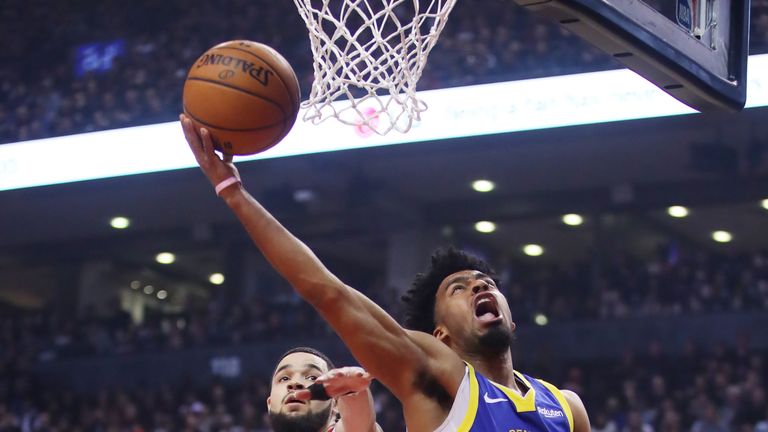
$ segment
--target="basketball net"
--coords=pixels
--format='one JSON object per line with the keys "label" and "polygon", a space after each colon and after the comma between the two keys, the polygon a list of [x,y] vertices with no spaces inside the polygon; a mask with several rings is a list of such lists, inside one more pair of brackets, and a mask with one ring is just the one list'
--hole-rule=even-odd
{"label": "basketball net", "polygon": [[421,76],[429,54],[443,28],[456,0],[420,0],[389,0],[294,0],[308,28],[314,62],[314,80],[309,98],[301,106],[306,109],[302,120],[317,124],[329,118],[336,118],[343,123],[383,135],[394,129],[405,134],[428,106],[416,97],[416,85]]}

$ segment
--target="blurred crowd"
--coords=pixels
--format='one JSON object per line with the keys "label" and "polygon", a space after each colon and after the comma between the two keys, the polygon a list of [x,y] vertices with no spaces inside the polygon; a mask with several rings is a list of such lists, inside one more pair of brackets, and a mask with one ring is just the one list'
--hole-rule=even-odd
{"label": "blurred crowd", "polygon": [[[265,431],[264,399],[268,393],[268,370],[261,376],[199,388],[193,385],[171,386],[157,383],[157,388],[105,389],[97,394],[76,394],[66,389],[51,388],[32,372],[35,364],[77,357],[94,359],[106,356],[128,356],[137,353],[251,345],[289,335],[308,342],[331,333],[314,311],[285,289],[285,295],[273,295],[228,306],[214,300],[202,308],[175,315],[149,315],[139,324],[118,309],[102,316],[89,309],[77,318],[65,318],[49,312],[35,313],[5,310],[0,315],[0,431],[173,431]],[[737,338],[727,347],[713,341],[712,346],[696,347],[691,343],[677,352],[664,352],[659,344],[652,344],[646,352],[628,352],[620,359],[600,359],[571,364],[557,361],[557,355],[525,352],[517,366],[528,374],[537,375],[582,394],[596,431],[768,431],[768,408],[765,391],[768,386],[765,354],[750,350],[748,335]],[[605,322],[630,317],[689,316],[704,313],[768,310],[768,255],[759,252],[747,255],[684,254],[665,249],[656,260],[634,260],[627,257],[615,258],[598,269],[587,266],[498,269],[516,322],[527,325],[535,314],[547,314],[552,322],[572,322],[576,320],[601,320]],[[388,392],[376,386],[377,411],[385,431],[404,430],[398,404]],[[368,291],[379,304],[397,315],[397,296],[393,290],[375,289]]]}
{"label": "blurred crowd", "polygon": [[[708,313],[768,311],[768,253],[756,253],[737,255],[669,252],[665,249],[654,260],[641,260],[618,255],[599,268],[586,264],[525,266],[521,263],[499,268],[499,277],[516,322],[522,325],[533,324],[537,315],[545,315],[552,324],[589,320],[616,320],[626,318],[689,316]],[[175,314],[164,314],[147,308],[142,322],[137,322],[115,302],[111,311],[98,313],[89,306],[79,317],[47,310],[33,312],[8,310],[0,314],[0,347],[21,350],[40,361],[66,357],[102,355],[121,355],[142,352],[175,351],[204,347],[233,346],[276,340],[286,334],[308,339],[331,334],[330,329],[312,309],[274,275],[275,280],[261,282],[277,288],[268,295],[239,300],[235,303],[219,300],[208,301]],[[399,317],[401,306],[396,290],[373,283],[360,283],[360,289],[393,315]]]}
{"label": "blurred crowd", "polygon": [[[768,432],[768,407],[765,390],[768,386],[765,353],[750,352],[745,344],[729,349],[717,345],[703,350],[689,344],[681,354],[671,355],[652,349],[645,353],[627,352],[622,359],[565,364],[555,361],[517,365],[523,372],[543,378],[580,394],[587,408],[594,432],[650,432],[655,431],[728,432]],[[0,432],[31,431],[126,431],[269,432],[265,399],[269,392],[270,370],[264,370],[263,375],[230,382],[216,382],[206,386],[157,384],[151,388],[140,387],[103,389],[95,393],[80,394],[52,387],[28,372],[28,365],[16,357],[5,355],[0,364]],[[405,430],[398,400],[376,383],[373,390],[379,423],[385,432]]]}
{"label": "blurred crowd", "polygon": [[215,302],[197,310],[190,310],[180,314],[164,315],[149,311],[141,323],[135,323],[127,313],[117,308],[105,315],[96,315],[91,308],[80,317],[76,318],[43,311],[32,313],[5,313],[0,322],[0,353],[6,349],[19,349],[38,361],[48,361],[61,358],[109,355],[126,355],[144,352],[179,351],[189,349],[227,346],[236,346],[277,340],[288,335],[307,339],[330,334],[330,330],[310,306],[302,302],[294,304],[276,303],[271,298],[258,301],[254,300],[224,308]]}
{"label": "blurred crowd", "polygon": [[653,349],[644,354],[628,353],[621,360],[570,366],[558,372],[565,375],[558,384],[579,393],[585,401],[594,432],[645,432],[658,431],[725,432],[730,431],[749,432],[768,431],[768,405],[766,401],[766,366],[764,353],[750,352],[744,345],[731,349],[715,346],[702,351],[689,344],[681,355],[670,356]]}
{"label": "blurred crowd", "polygon": [[605,320],[635,317],[650,317],[692,315],[706,313],[755,311],[768,310],[768,254],[761,252],[727,255],[702,252],[682,252],[673,245],[659,250],[655,259],[641,260],[615,253],[597,268],[588,264],[539,268],[535,269],[518,268],[517,272],[501,273],[505,280],[502,285],[507,287],[507,296],[518,321],[531,322],[535,314],[542,313],[556,321],[566,321],[580,319],[598,319]]}
{"label": "blurred crowd", "polygon": [[[267,43],[285,55],[297,72],[303,91],[308,93],[312,79],[312,63],[306,28],[292,2],[264,2],[248,0],[229,0],[217,2],[170,0],[160,3],[144,0],[127,3],[114,0],[51,3],[38,1],[8,0],[0,4],[0,40],[4,41],[0,62],[14,67],[0,68],[0,143],[11,142],[174,120],[181,108],[181,90],[188,67],[205,49],[225,40],[248,39]],[[480,2],[458,2],[419,82],[421,89],[446,87],[608,69],[618,66],[612,59],[556,26],[504,1],[484,0]],[[79,75],[76,71],[82,61],[77,50],[87,44],[120,41],[113,55],[95,57],[107,70]],[[768,0],[753,0],[751,53],[768,52]]]}

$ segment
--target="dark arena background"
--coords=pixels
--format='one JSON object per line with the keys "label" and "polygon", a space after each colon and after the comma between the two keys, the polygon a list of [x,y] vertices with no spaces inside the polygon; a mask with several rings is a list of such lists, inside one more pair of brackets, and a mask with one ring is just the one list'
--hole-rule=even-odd
{"label": "dark arena background", "polygon": [[[517,325],[514,367],[581,395],[595,431],[768,431],[768,79],[768,0],[752,0],[748,108],[738,113],[661,113],[599,121],[569,121],[580,112],[558,112],[550,96],[539,101],[553,125],[409,141],[408,134],[393,133],[401,144],[241,161],[238,165],[249,191],[315,251],[334,273],[400,318],[400,298],[435,247],[452,244],[488,260],[497,271]],[[133,173],[84,175],[85,168],[104,169],[120,136],[155,138],[138,162],[160,161],[167,147],[186,151],[179,124],[170,125],[171,135],[132,127],[177,122],[186,70],[203,51],[222,41],[247,38],[277,48],[295,68],[305,98],[314,76],[307,30],[291,0],[77,1],[4,0],[0,6],[0,361],[0,431],[268,431],[265,402],[275,361],[284,350],[299,345],[315,346],[343,365],[355,361],[322,319],[272,270],[198,169],[149,168]],[[438,90],[621,69],[614,59],[557,26],[504,0],[458,1],[420,79],[418,90]],[[378,421],[384,431],[405,431],[399,402],[379,384],[372,385]],[[416,128],[441,129],[429,120],[443,111],[433,102]],[[452,115],[515,116],[515,111],[468,113],[459,102]],[[340,126],[336,141],[364,139]],[[62,172],[70,180],[29,180]],[[86,151],[76,145],[80,138],[98,142]],[[632,97],[623,102],[633,109],[642,103]],[[603,89],[599,79],[589,91]]]}

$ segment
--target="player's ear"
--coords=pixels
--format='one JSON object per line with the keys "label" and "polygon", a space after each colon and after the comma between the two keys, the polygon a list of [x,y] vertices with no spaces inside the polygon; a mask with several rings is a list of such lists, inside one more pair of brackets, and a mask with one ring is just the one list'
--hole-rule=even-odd
{"label": "player's ear", "polygon": [[433,331],[432,335],[439,340],[447,345],[449,345],[450,341],[450,335],[448,331],[444,326],[440,325],[438,325]]}
{"label": "player's ear", "polygon": [[271,406],[271,396],[269,396],[266,401],[267,405],[267,406],[268,412]]}

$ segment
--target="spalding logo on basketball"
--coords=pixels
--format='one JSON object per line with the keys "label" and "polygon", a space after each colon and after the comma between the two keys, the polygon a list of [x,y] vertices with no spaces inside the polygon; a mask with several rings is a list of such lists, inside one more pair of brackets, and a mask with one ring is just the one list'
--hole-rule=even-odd
{"label": "spalding logo on basketball", "polygon": [[205,52],[191,67],[184,86],[183,97],[184,111],[197,126],[209,128],[218,150],[235,155],[245,155],[261,152],[277,144],[290,130],[297,118],[300,100],[298,81],[289,63],[273,49],[263,44],[247,41],[230,41],[218,45]]}

